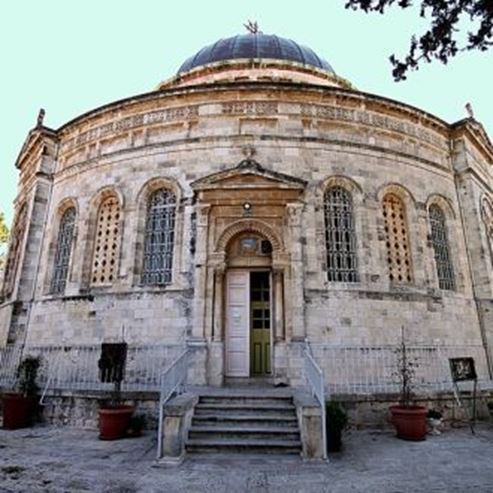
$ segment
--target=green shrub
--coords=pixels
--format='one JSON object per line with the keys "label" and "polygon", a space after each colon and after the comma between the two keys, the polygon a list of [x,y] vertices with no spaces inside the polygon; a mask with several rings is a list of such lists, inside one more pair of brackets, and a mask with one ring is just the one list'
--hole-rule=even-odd
{"label": "green shrub", "polygon": [[327,426],[333,430],[343,430],[347,426],[348,420],[346,411],[342,407],[337,401],[326,401],[326,416]]}
{"label": "green shrub", "polygon": [[39,388],[36,382],[41,361],[40,357],[28,356],[22,360],[17,369],[17,385],[21,393],[25,396],[34,396],[39,392]]}

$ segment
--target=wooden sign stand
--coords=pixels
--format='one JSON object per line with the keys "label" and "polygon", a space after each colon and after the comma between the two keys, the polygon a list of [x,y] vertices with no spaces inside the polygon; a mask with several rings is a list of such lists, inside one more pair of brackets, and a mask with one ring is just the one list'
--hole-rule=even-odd
{"label": "wooden sign stand", "polygon": [[477,386],[477,374],[475,368],[474,359],[471,357],[466,357],[464,358],[450,358],[449,361],[451,372],[454,388],[454,395],[458,405],[467,411],[461,399],[460,395],[459,382],[468,381],[473,381],[472,412],[472,417],[469,417],[469,422],[472,434],[475,434],[476,414]]}

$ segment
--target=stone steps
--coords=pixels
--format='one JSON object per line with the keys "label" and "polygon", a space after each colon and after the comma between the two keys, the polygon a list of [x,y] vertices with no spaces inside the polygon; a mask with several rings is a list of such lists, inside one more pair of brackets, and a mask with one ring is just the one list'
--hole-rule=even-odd
{"label": "stone steps", "polygon": [[213,440],[220,439],[260,439],[276,440],[280,438],[288,440],[299,440],[300,437],[298,428],[270,427],[262,426],[258,427],[250,426],[252,427],[222,426],[192,426],[189,435],[189,439],[209,439]]}
{"label": "stone steps", "polygon": [[299,455],[301,451],[301,445],[299,440],[245,439],[188,439],[186,448],[188,453],[216,453],[220,452],[235,453],[258,453],[281,454],[295,454]]}
{"label": "stone steps", "polygon": [[197,453],[219,453],[224,452],[251,453],[300,454],[301,450],[300,435],[296,413],[296,409],[291,396],[271,394],[264,390],[256,394],[251,392],[243,394],[237,392],[201,395],[195,407],[191,426],[186,443],[186,452]]}
{"label": "stone steps", "polygon": [[238,427],[250,427],[254,426],[261,427],[268,427],[275,425],[284,429],[288,428],[293,428],[298,429],[298,422],[296,416],[273,416],[231,415],[202,414],[204,415],[195,415],[192,420],[192,425],[201,426],[219,426],[219,427],[232,425]]}
{"label": "stone steps", "polygon": [[195,415],[197,416],[212,413],[219,416],[229,416],[235,413],[239,413],[243,415],[255,416],[260,414],[261,412],[263,416],[291,416],[295,411],[294,405],[290,404],[267,404],[259,403],[253,404],[223,403],[225,404],[211,403],[203,404],[199,402],[195,408]]}

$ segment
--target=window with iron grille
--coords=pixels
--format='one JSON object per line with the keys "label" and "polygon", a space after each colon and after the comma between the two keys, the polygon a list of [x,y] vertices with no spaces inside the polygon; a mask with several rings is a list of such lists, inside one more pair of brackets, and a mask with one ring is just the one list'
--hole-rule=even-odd
{"label": "window with iron grille", "polygon": [[451,262],[445,216],[441,208],[438,205],[434,204],[429,207],[429,216],[431,231],[431,240],[434,251],[435,262],[438,280],[440,289],[449,290],[454,290],[455,287],[453,267]]}
{"label": "window with iron grille", "polygon": [[356,236],[354,223],[352,197],[348,191],[341,187],[336,186],[328,189],[325,194],[324,199],[326,234],[327,268],[329,281],[344,282],[359,282],[358,266],[356,250]]}
{"label": "window with iron grille", "polygon": [[143,266],[142,283],[146,285],[164,285],[171,283],[172,273],[175,222],[175,214],[176,200],[175,196],[170,190],[164,189],[159,189],[151,194],[148,201],[144,247],[144,259]]}
{"label": "window with iron grille", "polygon": [[76,212],[74,206],[65,211],[60,221],[54,264],[54,269],[51,284],[51,292],[54,294],[62,294],[65,290],[66,283],[71,254],[76,216]]}
{"label": "window with iron grille", "polygon": [[112,284],[117,272],[120,241],[120,222],[121,208],[117,197],[112,196],[105,199],[100,206],[98,212],[94,250],[93,254],[92,273],[91,283],[94,285],[105,285]]}
{"label": "window with iron grille", "polygon": [[401,199],[395,194],[389,193],[384,197],[382,206],[385,226],[386,243],[389,278],[391,282],[402,283],[408,283],[412,282],[411,258],[405,208]]}

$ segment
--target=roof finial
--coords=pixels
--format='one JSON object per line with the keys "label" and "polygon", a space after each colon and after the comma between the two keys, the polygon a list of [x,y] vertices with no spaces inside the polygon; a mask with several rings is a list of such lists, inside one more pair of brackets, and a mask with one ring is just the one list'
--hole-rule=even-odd
{"label": "roof finial", "polygon": [[473,109],[471,103],[467,102],[469,103],[466,103],[465,108],[469,118],[474,118],[474,114]]}
{"label": "roof finial", "polygon": [[40,127],[43,126],[43,122],[45,114],[45,111],[42,107],[39,111],[37,119],[37,123],[36,127]]}
{"label": "roof finial", "polygon": [[244,26],[247,30],[248,32],[252,34],[257,34],[262,32],[259,29],[257,21],[254,21],[248,20],[246,24],[244,24]]}

